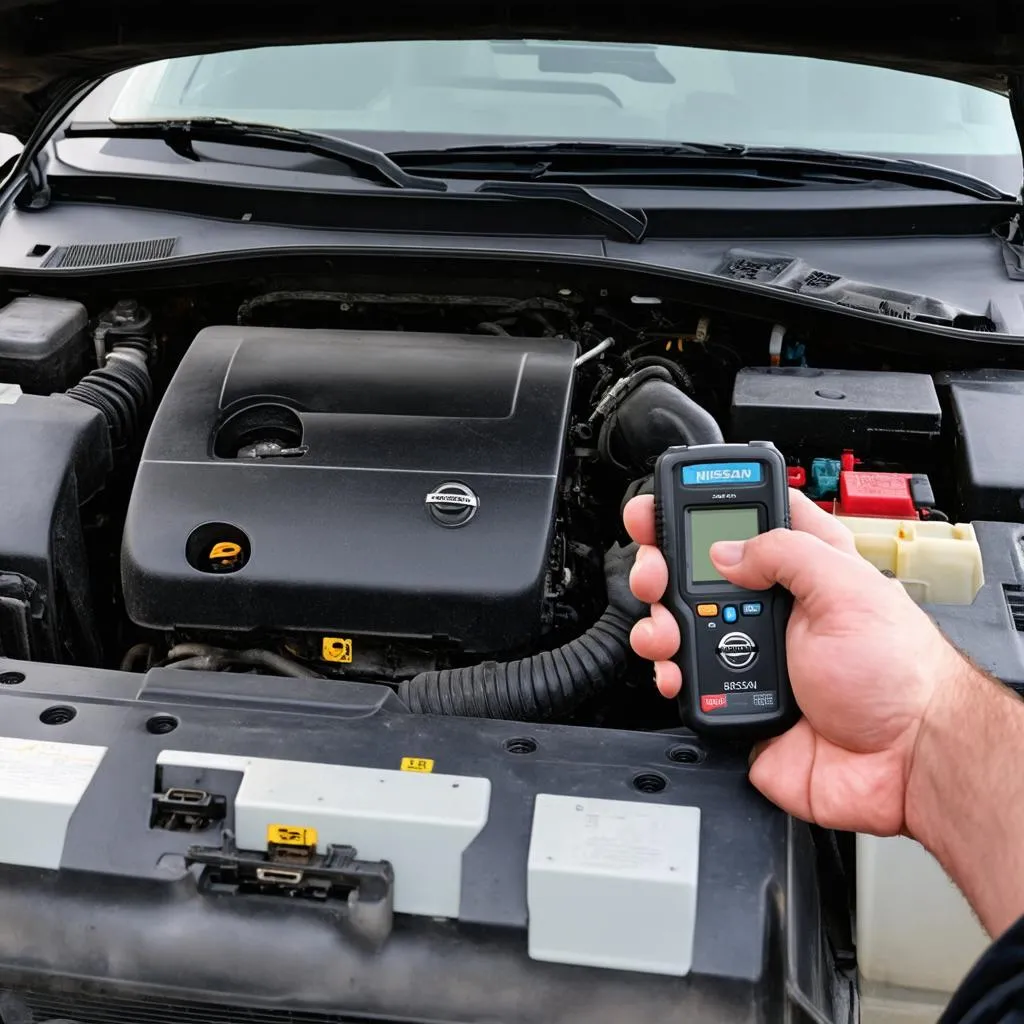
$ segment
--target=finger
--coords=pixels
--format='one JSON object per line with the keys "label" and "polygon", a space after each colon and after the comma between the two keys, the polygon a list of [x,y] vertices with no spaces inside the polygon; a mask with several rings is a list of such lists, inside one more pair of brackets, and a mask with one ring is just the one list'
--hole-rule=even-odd
{"label": "finger", "polygon": [[664,606],[656,603],[651,606],[651,616],[638,620],[631,630],[630,639],[633,650],[642,657],[654,662],[670,660],[678,652],[680,645],[680,632],[676,620]]}
{"label": "finger", "polygon": [[649,545],[641,545],[638,549],[630,576],[630,588],[637,599],[649,605],[661,600],[668,585],[668,570],[666,562],[659,549]]}
{"label": "finger", "polygon": [[785,733],[760,746],[749,770],[750,781],[764,796],[791,815],[807,821],[812,821],[809,782],[814,762],[816,738],[813,730],[805,719],[801,719]]}
{"label": "finger", "polygon": [[655,663],[654,674],[656,686],[660,694],[666,698],[675,698],[680,692],[682,685],[682,674],[680,668],[675,662],[667,661],[659,661]]}
{"label": "finger", "polygon": [[631,538],[639,544],[656,546],[655,516],[654,511],[654,500],[653,495],[640,495],[633,498],[628,502],[623,510],[623,519],[625,527]]}
{"label": "finger", "polygon": [[838,550],[853,554],[857,552],[852,532],[832,515],[821,508],[803,493],[795,489],[790,489],[790,504],[792,528],[814,535]]}
{"label": "finger", "polygon": [[822,600],[835,604],[860,600],[865,587],[884,587],[884,578],[865,560],[832,547],[820,538],[798,530],[775,529],[746,541],[727,541],[714,544],[710,552],[714,565],[727,580],[745,589],[762,590],[778,582],[809,607]]}

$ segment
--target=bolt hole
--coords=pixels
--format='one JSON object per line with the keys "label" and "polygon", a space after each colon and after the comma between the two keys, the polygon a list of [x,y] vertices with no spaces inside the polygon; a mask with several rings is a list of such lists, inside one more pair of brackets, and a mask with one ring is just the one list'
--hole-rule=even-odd
{"label": "bolt hole", "polygon": [[18,672],[5,672],[0,674],[0,686],[7,685],[18,685],[25,681],[25,674]]}
{"label": "bolt hole", "polygon": [[527,755],[536,752],[538,745],[534,739],[526,737],[518,737],[504,741],[504,748],[508,753],[520,755]]}
{"label": "bolt hole", "polygon": [[668,760],[674,763],[691,765],[701,763],[705,758],[705,752],[699,748],[694,746],[680,744],[672,747],[667,751],[666,755]]}
{"label": "bolt hole", "polygon": [[77,714],[75,707],[59,705],[45,709],[40,715],[40,721],[44,724],[54,726],[64,725],[72,721]]}
{"label": "bolt hole", "polygon": [[165,735],[171,733],[178,727],[179,723],[175,717],[168,715],[157,715],[148,719],[146,723],[146,729],[150,734],[157,735]]}
{"label": "bolt hole", "polygon": [[652,772],[638,773],[632,780],[632,785],[637,791],[647,794],[653,794],[661,792],[666,789],[668,783],[666,778],[658,773]]}

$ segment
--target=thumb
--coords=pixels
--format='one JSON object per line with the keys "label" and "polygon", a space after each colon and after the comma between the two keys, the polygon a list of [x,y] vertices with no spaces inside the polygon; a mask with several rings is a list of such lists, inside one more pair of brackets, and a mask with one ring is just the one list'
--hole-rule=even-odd
{"label": "thumb", "polygon": [[746,541],[725,541],[711,545],[710,554],[714,565],[727,580],[745,589],[763,590],[778,582],[808,607],[824,597],[832,602],[849,599],[862,592],[868,581],[875,583],[881,578],[871,565],[857,554],[838,550],[816,536],[798,530],[775,529]]}
{"label": "thumb", "polygon": [[813,730],[804,718],[785,733],[756,747],[751,758],[749,780],[765,797],[790,814],[807,821],[813,820],[809,783],[815,759],[816,740]]}

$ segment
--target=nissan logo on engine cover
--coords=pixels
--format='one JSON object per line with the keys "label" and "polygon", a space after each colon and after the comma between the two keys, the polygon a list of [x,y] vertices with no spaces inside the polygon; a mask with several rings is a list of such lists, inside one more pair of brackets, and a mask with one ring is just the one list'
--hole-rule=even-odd
{"label": "nissan logo on engine cover", "polygon": [[731,632],[721,637],[715,650],[719,659],[726,667],[735,671],[739,671],[750,667],[756,659],[758,652],[758,647],[755,641],[744,632]]}
{"label": "nissan logo on engine cover", "polygon": [[425,504],[432,518],[440,525],[447,527],[457,527],[465,525],[474,517],[479,507],[479,500],[476,494],[466,485],[456,482],[445,482],[426,495]]}

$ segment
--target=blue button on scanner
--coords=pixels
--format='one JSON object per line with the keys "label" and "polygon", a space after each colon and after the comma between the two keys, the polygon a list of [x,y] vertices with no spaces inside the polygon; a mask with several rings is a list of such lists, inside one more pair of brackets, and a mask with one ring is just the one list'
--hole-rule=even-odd
{"label": "blue button on scanner", "polygon": [[737,610],[735,606],[727,605],[722,610],[722,616],[725,623],[730,624],[737,622]]}
{"label": "blue button on scanner", "polygon": [[743,616],[748,617],[759,616],[762,612],[762,602],[747,602],[742,605],[742,612]]}

